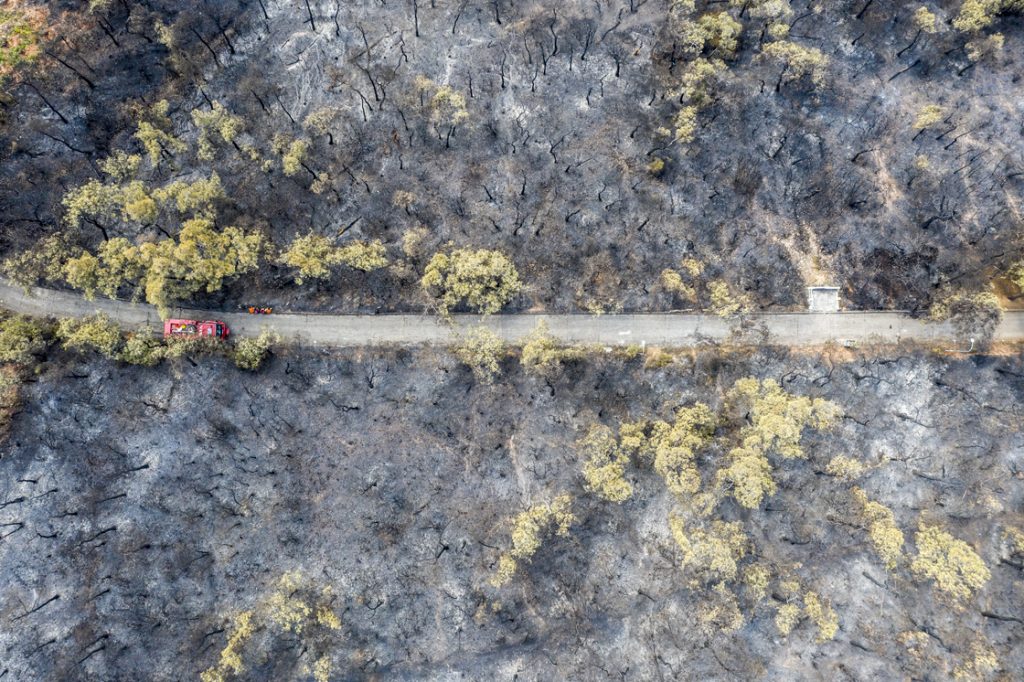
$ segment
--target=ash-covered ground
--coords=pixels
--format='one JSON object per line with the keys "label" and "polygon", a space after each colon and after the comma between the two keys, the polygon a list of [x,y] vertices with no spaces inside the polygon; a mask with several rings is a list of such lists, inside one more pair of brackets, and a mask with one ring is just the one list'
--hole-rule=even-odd
{"label": "ash-covered ground", "polygon": [[[328,659],[331,679],[852,679],[946,679],[983,651],[998,659],[977,678],[1016,680],[1024,666],[1024,565],[1007,546],[1006,530],[1023,526],[1024,444],[1018,430],[1024,367],[1018,357],[943,358],[895,351],[870,357],[769,352],[685,355],[661,370],[612,356],[574,364],[550,382],[523,374],[511,359],[495,386],[477,385],[466,367],[431,349],[281,353],[258,375],[243,373],[219,359],[179,360],[150,370],[57,353],[23,390],[23,403],[0,459],[0,621],[0,677],[13,680],[184,680],[216,666],[234,631],[237,613],[261,609],[284,575],[297,574],[340,619],[339,629],[308,626],[299,633],[261,621],[240,651],[245,672],[233,679],[310,680],[314,660]],[[628,470],[636,494],[619,506],[584,491],[575,442],[591,424],[668,415],[674,407],[700,400],[715,405],[734,380],[747,376],[777,379],[789,393],[833,399],[846,415],[832,431],[805,433],[806,460],[773,460],[780,491],[754,511],[724,503],[722,517],[741,522],[753,545],[744,563],[767,560],[831,603],[840,624],[834,640],[820,643],[807,619],[783,638],[765,605],[743,605],[743,626],[728,634],[707,630],[697,616],[715,595],[688,584],[666,521],[676,502],[649,467]],[[992,574],[976,596],[956,608],[902,564],[888,572],[876,556],[850,502],[850,484],[823,472],[836,454],[874,465],[856,484],[889,508],[908,539],[903,554],[912,558],[918,521],[938,524],[976,550]],[[546,536],[540,550],[504,588],[489,585],[499,554],[509,546],[509,517],[562,491],[572,495],[576,520],[567,536]]]}
{"label": "ash-covered ground", "polygon": [[[658,286],[658,273],[689,256],[706,262],[708,278],[723,278],[762,307],[784,309],[802,305],[804,284],[835,283],[850,307],[922,310],[949,289],[977,290],[1019,258],[1022,150],[1019,120],[1021,17],[1005,13],[981,34],[1002,36],[1002,48],[971,60],[978,35],[953,28],[962,0],[924,3],[936,19],[927,33],[914,21],[920,2],[794,0],[786,4],[787,42],[820,52],[827,64],[816,87],[767,54],[769,22],[759,3],[696,2],[692,19],[728,10],[741,27],[736,48],[706,91],[691,144],[665,137],[682,103],[678,91],[694,58],[682,46],[667,0],[536,1],[466,0],[387,2],[162,0],[142,3],[110,2],[91,14],[72,2],[51,3],[56,34],[42,59],[10,86],[1,135],[0,254],[11,255],[62,229],[65,192],[100,175],[98,161],[117,150],[137,152],[138,111],[166,98],[175,135],[192,144],[191,112],[220,103],[245,121],[241,142],[268,148],[276,135],[310,142],[305,168],[292,176],[270,171],[226,145],[212,159],[178,162],[142,177],[155,183],[219,174],[227,193],[220,222],[258,228],[280,248],[307,232],[347,239],[381,239],[397,260],[405,233],[423,227],[425,256],[446,246],[500,249],[511,256],[529,287],[511,306],[550,310],[660,310],[682,305]],[[200,302],[209,306],[264,303],[319,310],[405,310],[421,308],[422,259],[367,275],[340,267],[330,280],[294,285],[287,270],[272,260]],[[106,237],[155,238],[175,227],[100,220],[74,233],[75,244],[94,249]],[[451,127],[431,113],[430,100],[442,87],[465,98],[465,116]],[[922,131],[913,126],[924,107],[937,106],[941,116]],[[333,113],[323,132],[311,131],[306,117],[324,109]]]}

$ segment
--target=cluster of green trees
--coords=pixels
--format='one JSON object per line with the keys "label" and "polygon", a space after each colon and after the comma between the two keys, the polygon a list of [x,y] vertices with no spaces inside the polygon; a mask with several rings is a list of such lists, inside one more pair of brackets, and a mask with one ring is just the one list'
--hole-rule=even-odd
{"label": "cluster of green trees", "polygon": [[[603,425],[592,426],[578,444],[586,490],[614,504],[627,501],[634,492],[628,474],[631,464],[651,466],[677,503],[667,522],[677,547],[680,564],[691,588],[707,591],[697,617],[708,631],[734,631],[745,622],[741,604],[744,600],[751,609],[767,600],[784,635],[805,617],[816,625],[821,641],[834,637],[839,621],[831,606],[780,567],[757,561],[743,561],[752,554],[752,542],[739,522],[715,518],[715,510],[730,496],[742,507],[754,509],[776,491],[771,458],[789,459],[806,457],[801,441],[805,431],[828,429],[838,417],[840,408],[830,401],[790,394],[773,381],[748,378],[735,382],[718,410],[700,402],[677,409],[670,419],[651,419],[619,424],[618,433]],[[703,475],[699,460],[716,462],[714,474]]]}
{"label": "cluster of green trees", "polygon": [[[535,328],[524,340],[519,353],[520,363],[526,373],[551,380],[562,372],[566,364],[580,360],[585,356],[586,350],[581,347],[567,346],[550,333],[546,321],[540,320]],[[490,384],[501,371],[501,361],[511,353],[499,336],[484,326],[480,326],[471,330],[453,349],[455,356],[464,364],[472,369],[477,380],[484,384]]]}
{"label": "cluster of green trees", "polygon": [[[156,179],[158,169],[164,162],[187,162],[188,145],[174,134],[167,101],[162,101],[149,108],[137,110],[138,124],[135,136],[146,153],[149,165],[140,155],[118,150],[100,164],[106,179],[90,181],[69,191],[63,199],[65,232],[47,237],[37,248],[8,259],[4,265],[5,275],[27,286],[40,280],[63,280],[93,298],[98,292],[111,297],[129,290],[133,299],[141,296],[165,312],[175,302],[201,291],[218,291],[228,279],[256,269],[266,242],[259,232],[217,224],[218,208],[227,198],[219,177],[214,171],[206,177],[165,182],[144,179],[143,174]],[[193,119],[200,132],[198,158],[206,161],[213,157],[213,138],[232,143],[242,123],[216,103],[212,112],[193,112]],[[95,250],[82,247],[84,224],[97,226],[105,238]]]}
{"label": "cluster of green trees", "polygon": [[[777,491],[771,458],[786,460],[807,457],[802,442],[805,431],[831,428],[841,411],[832,401],[790,394],[774,381],[746,378],[735,381],[717,410],[699,402],[676,410],[671,419],[654,419],[620,423],[617,432],[602,424],[591,426],[577,444],[586,490],[607,502],[622,503],[632,498],[631,465],[651,465],[677,503],[667,522],[689,588],[703,591],[706,598],[696,615],[709,632],[733,631],[745,623],[743,603],[750,610],[765,602],[774,611],[777,630],[785,636],[805,618],[816,626],[819,642],[833,638],[838,630],[838,616],[829,604],[783,566],[755,558],[759,554],[741,522],[724,520],[715,511],[730,497],[742,508],[755,509]],[[933,584],[943,598],[959,608],[989,580],[989,570],[975,550],[940,527],[922,521],[914,538],[917,553],[909,559],[904,553],[905,538],[891,509],[870,498],[862,488],[850,485],[851,525],[865,528],[869,542],[888,571],[906,568],[920,582]],[[840,456],[830,461],[826,472],[850,483],[871,468],[855,458]],[[1018,532],[1019,551],[1024,555],[1024,533]],[[712,465],[713,473],[705,474],[701,463]]]}
{"label": "cluster of green trees", "polygon": [[255,338],[242,338],[232,345],[216,339],[198,338],[180,339],[176,338],[160,339],[145,331],[131,333],[124,335],[110,319],[101,314],[82,318],[67,318],[60,320],[56,328],[55,335],[64,349],[80,352],[96,352],[108,358],[131,364],[150,367],[155,366],[165,359],[173,359],[195,354],[221,354],[229,356],[239,368],[251,371],[257,371],[269,355],[272,345],[280,341],[273,332],[265,331]]}
{"label": "cluster of green trees", "polygon": [[499,557],[498,566],[490,581],[494,587],[500,587],[508,583],[514,576],[520,564],[530,559],[541,546],[545,535],[550,534],[561,536],[567,535],[571,526],[577,520],[572,512],[572,497],[566,493],[561,493],[550,502],[540,503],[530,507],[516,516],[511,522],[511,547]]}
{"label": "cluster of green trees", "polygon": [[95,254],[84,250],[77,256],[68,258],[63,267],[65,279],[70,285],[81,290],[91,299],[98,291],[112,298],[126,286],[135,285],[134,299],[142,291],[147,302],[156,306],[163,316],[176,301],[187,299],[199,291],[215,292],[221,288],[226,279],[256,270],[264,243],[262,235],[233,227],[217,229],[211,219],[193,218],[184,223],[176,237],[136,245],[124,238],[115,238],[105,241]]}
{"label": "cluster of green trees", "polygon": [[660,273],[659,284],[661,289],[673,295],[674,298],[699,307],[721,317],[730,318],[749,312],[754,306],[746,292],[739,291],[725,280],[720,278],[708,280],[701,276],[705,273],[705,263],[693,258],[685,258],[681,260],[678,268],[666,268]]}
{"label": "cluster of green trees", "polygon": [[952,24],[959,31],[969,34],[972,38],[965,45],[965,50],[971,62],[977,62],[1002,52],[1005,40],[1003,34],[998,32],[984,36],[983,31],[994,23],[999,15],[1024,13],[1024,0],[964,0],[958,14]]}
{"label": "cluster of green trees", "polygon": [[[41,281],[63,281],[83,291],[87,297],[127,295],[144,299],[165,313],[174,302],[190,298],[201,291],[216,292],[231,278],[255,271],[273,250],[261,232],[219,223],[219,213],[229,199],[216,171],[204,176],[194,171],[187,179],[159,180],[167,174],[212,161],[224,148],[260,164],[265,172],[272,169],[276,153],[287,176],[309,168],[304,158],[310,146],[305,140],[276,138],[270,146],[270,159],[246,130],[243,120],[215,101],[209,109],[192,110],[190,122],[197,136],[194,148],[176,131],[165,99],[150,107],[133,109],[137,127],[134,137],[144,154],[116,151],[99,164],[106,177],[89,181],[70,190],[63,199],[65,230],[41,240],[36,247],[6,260],[2,269],[10,279],[27,286]],[[335,245],[330,238],[312,234],[296,238],[281,254],[278,261],[297,270],[296,281],[327,277],[333,265],[344,264],[366,272],[388,264],[385,246],[379,241]],[[94,226],[104,235],[99,245],[89,249],[83,227]],[[311,116],[310,127],[324,126],[325,115]]]}
{"label": "cluster of green trees", "polygon": [[210,339],[161,339],[146,331],[123,334],[115,323],[101,313],[87,317],[61,319],[54,328],[23,316],[9,316],[0,318],[0,363],[28,366],[49,347],[51,338],[59,341],[64,349],[82,353],[95,352],[112,359],[129,364],[152,367],[169,358],[178,358],[193,354],[227,354],[240,368],[252,371],[258,370],[269,355],[271,347],[280,340],[270,331],[265,331],[255,338],[240,339],[233,345]]}
{"label": "cluster of green trees", "polygon": [[[729,70],[728,62],[735,58],[743,30],[741,22],[728,11],[711,11],[695,17],[696,3],[692,0],[675,0],[669,5],[668,22],[674,48],[685,62],[679,81],[670,93],[681,105],[674,116],[671,131],[663,128],[662,133],[671,135],[675,142],[690,143],[696,136],[699,112],[715,102],[716,94]],[[770,41],[762,49],[759,58],[772,60],[782,65],[776,90],[784,83],[806,80],[816,90],[824,85],[828,59],[818,48],[804,46],[787,40],[793,11],[788,0],[730,0],[729,6],[733,11],[763,22],[762,38]],[[656,174],[661,172],[664,163],[657,159],[660,163],[650,169]]]}
{"label": "cluster of green trees", "polygon": [[367,272],[385,267],[388,263],[385,246],[378,239],[371,242],[356,241],[343,245],[336,245],[330,237],[311,233],[296,238],[280,256],[279,262],[295,270],[294,282],[302,285],[307,279],[320,280],[330,277],[332,267],[342,264],[360,271]]}
{"label": "cluster of green trees", "polygon": [[[830,401],[791,395],[773,381],[748,378],[737,381],[727,393],[722,409],[717,412],[701,402],[678,409],[670,421],[657,419],[623,423],[619,428],[619,447],[627,457],[639,462],[650,462],[672,493],[680,497],[700,500],[704,508],[713,508],[725,496],[731,496],[745,508],[755,508],[776,491],[769,456],[791,459],[806,456],[799,443],[806,429],[824,430],[834,424],[840,409]],[[733,440],[712,481],[711,491],[698,495],[704,483],[696,464],[697,453],[706,448],[713,438]],[[584,446],[584,459],[591,459],[593,454]]]}
{"label": "cluster of green trees", "polygon": [[[295,283],[328,278],[338,264],[368,273],[389,265],[386,246],[379,240],[338,243],[338,237],[313,233],[297,236],[278,255],[261,231],[221,224],[218,217],[229,198],[217,172],[193,173],[186,179],[159,180],[170,172],[213,161],[222,150],[239,154],[269,171],[278,156],[285,176],[307,171],[317,180],[324,179],[307,164],[308,140],[275,136],[267,156],[244,127],[244,122],[218,102],[191,112],[190,123],[196,134],[195,146],[175,131],[166,99],[149,107],[132,109],[138,125],[134,136],[143,154],[117,150],[99,164],[104,176],[71,189],[64,197],[64,229],[3,262],[3,273],[25,287],[43,281],[62,281],[92,297],[96,295],[143,298],[165,314],[175,302],[186,300],[200,292],[218,292],[230,279],[255,271],[267,257],[293,270]],[[423,291],[445,317],[458,305],[486,314],[496,313],[523,288],[512,260],[497,250],[449,248],[434,255],[425,268],[421,282]],[[465,119],[465,101],[448,87],[424,84],[422,93],[437,125],[454,126]],[[306,119],[307,129],[322,133],[337,114],[327,109],[314,112]],[[102,232],[103,240],[93,248],[83,230],[90,225]]]}
{"label": "cluster of green trees", "polygon": [[439,313],[447,317],[452,309],[462,303],[477,312],[487,315],[497,313],[519,293],[523,286],[513,262],[500,251],[481,249],[463,249],[437,252],[428,263],[421,281],[421,287],[434,302]]}
{"label": "cluster of green trees", "polygon": [[673,2],[669,9],[669,26],[687,62],[678,85],[671,93],[682,105],[673,118],[673,139],[684,144],[690,142],[695,138],[698,112],[714,102],[714,93],[727,69],[725,60],[734,56],[743,26],[727,12],[712,12],[694,18],[695,6],[693,2]]}
{"label": "cluster of green trees", "polygon": [[448,85],[441,85],[422,75],[416,77],[414,91],[418,99],[418,108],[425,113],[438,139],[445,141],[446,148],[450,146],[452,137],[455,133],[458,126],[466,122],[470,118],[465,97],[461,92]]}
{"label": "cluster of green trees", "polygon": [[[975,550],[940,527],[921,521],[914,537],[917,554],[911,560],[904,554],[905,536],[897,524],[895,515],[891,509],[869,497],[861,487],[852,486],[850,490],[854,512],[852,520],[866,529],[870,544],[888,572],[909,566],[912,575],[921,582],[933,582],[942,597],[960,609],[991,577],[988,568]],[[858,459],[838,455],[829,462],[825,472],[849,482],[863,475],[870,468]],[[1019,533],[1020,551],[1024,554],[1024,534],[1011,528],[1007,532],[1007,538]]]}
{"label": "cluster of green trees", "polygon": [[30,364],[36,356],[44,352],[48,344],[45,331],[41,326],[31,319],[23,316],[7,316],[0,319],[0,363],[10,363],[24,365]]}
{"label": "cluster of green trees", "polygon": [[224,628],[229,634],[216,664],[200,673],[200,682],[226,682],[244,675],[254,663],[267,656],[267,652],[260,647],[265,644],[258,635],[275,637],[300,638],[302,650],[308,653],[310,664],[302,671],[302,675],[311,675],[315,682],[329,682],[332,670],[332,649],[338,646],[338,634],[343,624],[333,605],[334,597],[330,586],[323,588],[298,571],[286,573],[279,577],[270,593],[261,597],[255,604],[221,619],[229,621]]}
{"label": "cluster of green trees", "polygon": [[996,21],[997,15],[1024,12],[1024,0],[964,0],[959,12],[952,25],[958,30],[965,32],[978,32],[988,27]]}

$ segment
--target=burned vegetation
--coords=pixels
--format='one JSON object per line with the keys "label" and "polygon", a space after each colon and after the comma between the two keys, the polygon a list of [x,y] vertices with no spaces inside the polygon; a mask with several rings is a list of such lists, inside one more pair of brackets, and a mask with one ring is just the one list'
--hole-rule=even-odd
{"label": "burned vegetation", "polygon": [[502,302],[508,308],[598,312],[704,307],[658,277],[689,259],[705,264],[698,287],[717,281],[758,309],[799,307],[803,284],[836,283],[851,307],[923,310],[950,296],[985,293],[993,280],[1009,299],[1019,294],[1021,155],[1014,103],[1019,99],[1020,3],[972,0],[929,3],[647,0],[616,3],[462,2],[105,2],[36,4],[22,0],[0,14],[4,185],[0,249],[13,279],[79,288],[87,293],[229,306],[257,293],[268,304],[335,311],[419,309],[434,302],[419,283],[433,255],[492,250],[511,261],[524,285]]}
{"label": "burned vegetation", "polygon": [[917,353],[855,357],[837,352],[816,359],[769,351],[626,357],[620,354],[568,362],[560,373],[537,376],[504,356],[500,381],[485,384],[455,358],[432,350],[280,353],[257,375],[215,358],[193,364],[180,357],[148,370],[54,348],[23,387],[21,407],[4,447],[1,562],[7,586],[1,602],[3,667],[16,679],[298,679],[512,677],[588,679],[699,676],[727,679],[943,678],[1012,679],[1020,666],[1024,469],[1018,424],[1022,369],[1018,358],[945,360]]}
{"label": "burned vegetation", "polygon": [[[620,679],[1017,679],[1024,666],[1024,451],[1019,428],[1024,369],[1012,348],[985,355],[906,347],[798,350],[758,347],[757,329],[742,327],[733,345],[685,352],[647,347],[565,348],[542,323],[514,349],[481,326],[452,346],[328,351],[277,345],[272,334],[225,343],[124,334],[101,316],[72,319],[0,318],[0,679],[61,680]],[[372,2],[253,0],[10,0],[0,8],[0,265],[5,279],[152,304],[165,317],[181,303],[220,311],[258,304],[282,311],[480,313],[698,310],[740,320],[751,310],[802,310],[805,285],[837,285],[848,308],[901,309],[949,321],[975,352],[1022,293],[1021,1],[1008,0],[906,2],[791,0],[413,0]]]}

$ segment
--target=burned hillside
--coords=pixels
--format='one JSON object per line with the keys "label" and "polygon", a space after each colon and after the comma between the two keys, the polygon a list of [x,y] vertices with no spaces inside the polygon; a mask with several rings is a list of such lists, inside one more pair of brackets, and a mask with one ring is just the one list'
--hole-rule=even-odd
{"label": "burned hillside", "polygon": [[[507,359],[502,382],[484,386],[450,357],[423,350],[284,353],[259,375],[242,374],[216,358],[191,365],[185,358],[147,370],[56,352],[29,386],[3,456],[2,570],[5,577],[3,667],[13,679],[193,679],[235,655],[249,679],[307,679],[318,663],[333,679],[479,676],[579,679],[677,677],[740,679],[948,677],[954,670],[1010,680],[1021,667],[1021,508],[1024,470],[1017,428],[1022,369],[1017,358],[938,359],[911,351],[872,358],[829,354],[816,358],[777,352],[684,355],[657,364],[614,356],[566,365],[564,373],[547,379],[525,374]],[[835,403],[842,412],[830,427],[803,431],[801,459],[771,457],[777,491],[752,510],[727,498],[712,515],[747,538],[728,590],[702,580],[701,566],[674,539],[671,520],[687,503],[666,489],[653,467],[639,459],[624,472],[633,494],[618,504],[588,490],[580,441],[595,424],[615,428],[634,419],[670,419],[675,410],[703,402],[718,411],[731,388],[746,377],[775,381],[787,395]],[[500,588],[493,579],[520,512],[554,500],[566,495],[572,519],[565,534],[545,533],[539,547]],[[931,526],[975,552],[986,578],[960,597],[922,571]],[[871,520],[859,511],[857,495],[882,502],[901,537],[891,564],[878,552]],[[711,444],[696,458],[702,489],[710,488],[717,446]]]}
{"label": "burned hillside", "polygon": [[[136,244],[175,236],[182,223],[165,188],[217,176],[216,222],[263,235],[262,261],[187,297],[215,307],[243,302],[247,296],[298,309],[409,310],[424,305],[418,283],[428,256],[449,246],[498,249],[512,258],[527,285],[511,306],[556,311],[666,310],[690,304],[659,283],[658,273],[691,258],[761,308],[799,307],[803,284],[836,282],[853,308],[923,309],[951,290],[978,291],[1019,260],[1021,149],[1018,116],[1021,21],[1012,8],[965,25],[971,2],[686,2],[640,1],[550,4],[535,2],[282,3],[262,2],[145,2],[52,3],[37,57],[12,71],[5,81],[1,251],[8,257],[47,245],[57,265],[17,263],[13,275],[82,287],[82,273],[62,270],[63,260],[121,236]],[[338,254],[334,270],[299,284],[276,254],[307,233],[373,251]],[[69,194],[91,181],[111,186],[69,224]],[[121,272],[109,291],[127,297],[138,280]],[[110,187],[138,181],[127,198]],[[138,154],[135,165],[106,163]],[[38,242],[59,233],[64,242]]]}

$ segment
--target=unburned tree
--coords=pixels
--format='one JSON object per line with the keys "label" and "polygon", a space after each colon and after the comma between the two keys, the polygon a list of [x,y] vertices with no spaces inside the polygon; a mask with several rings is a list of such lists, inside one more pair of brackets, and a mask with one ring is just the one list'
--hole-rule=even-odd
{"label": "unburned tree", "polygon": [[98,314],[83,318],[63,318],[58,324],[56,332],[57,338],[62,341],[62,347],[67,350],[86,351],[90,350],[98,352],[109,358],[115,358],[122,342],[121,331],[106,315]]}
{"label": "unburned tree", "polygon": [[330,278],[333,266],[341,264],[366,272],[385,267],[388,263],[385,246],[378,240],[370,242],[357,241],[339,247],[335,245],[333,239],[325,236],[311,233],[294,239],[286,250],[280,256],[277,261],[296,270],[294,280],[296,284],[302,284],[308,279],[320,280]]}
{"label": "unburned tree", "polygon": [[492,384],[495,377],[501,372],[500,362],[505,353],[505,344],[499,336],[485,326],[478,326],[471,330],[454,349],[455,356],[464,364],[471,368],[476,379],[483,384]]}
{"label": "unburned tree", "polygon": [[258,370],[269,355],[271,347],[279,341],[279,337],[274,333],[268,330],[264,330],[255,338],[244,338],[237,341],[232,357],[235,365],[241,369],[252,371]]}
{"label": "unburned tree", "polygon": [[583,350],[567,347],[561,344],[558,339],[550,334],[546,322],[542,320],[525,340],[520,355],[520,361],[526,372],[549,379],[553,378],[560,373],[564,364],[581,359],[583,355]]}
{"label": "unburned tree", "polygon": [[13,316],[0,319],[0,363],[10,363],[27,364],[33,360],[34,356],[46,350],[46,340],[42,328],[32,320],[23,316]]}
{"label": "unburned tree", "polygon": [[783,65],[776,86],[776,92],[780,91],[783,83],[794,82],[804,79],[815,89],[824,88],[828,58],[821,50],[811,47],[807,47],[788,41],[778,41],[767,44],[762,51],[762,55]]}
{"label": "unburned tree", "polygon": [[632,496],[633,487],[625,477],[625,469],[629,461],[629,457],[620,446],[611,429],[603,425],[593,425],[578,443],[577,447],[584,461],[582,471],[588,490],[609,501],[622,502]]}
{"label": "unburned tree", "polygon": [[499,312],[523,287],[513,262],[501,252],[483,249],[456,249],[449,252],[437,252],[428,263],[421,281],[421,287],[434,302],[442,316],[447,316],[454,307],[463,304],[477,312],[487,315]]}

